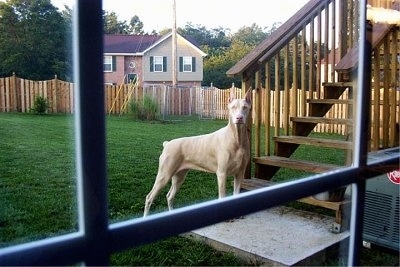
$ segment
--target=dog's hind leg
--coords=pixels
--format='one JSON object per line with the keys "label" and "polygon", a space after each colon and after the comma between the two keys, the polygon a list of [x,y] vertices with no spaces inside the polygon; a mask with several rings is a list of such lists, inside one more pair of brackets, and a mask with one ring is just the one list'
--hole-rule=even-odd
{"label": "dog's hind leg", "polygon": [[171,186],[171,187],[168,193],[167,194],[167,201],[169,210],[172,210],[173,208],[173,202],[176,195],[176,194],[180,188],[183,183],[188,172],[188,170],[182,170],[177,173],[172,177]]}
{"label": "dog's hind leg", "polygon": [[234,178],[234,187],[233,194],[236,195],[234,194],[238,194],[240,193],[241,185],[241,184],[243,180],[243,176],[245,175],[241,174],[238,174],[240,175],[235,175]]}
{"label": "dog's hind leg", "polygon": [[144,212],[144,216],[147,216],[154,199],[155,199],[162,189],[164,188],[171,178],[171,175],[169,175],[161,174],[160,171],[157,175],[155,182],[152,189],[148,194],[146,197]]}

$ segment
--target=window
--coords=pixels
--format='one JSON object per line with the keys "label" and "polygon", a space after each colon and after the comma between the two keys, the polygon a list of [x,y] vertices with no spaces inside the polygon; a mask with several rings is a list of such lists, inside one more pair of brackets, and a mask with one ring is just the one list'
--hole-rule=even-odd
{"label": "window", "polygon": [[179,71],[182,72],[195,72],[195,65],[196,59],[197,58],[193,57],[184,56],[179,58]]}
{"label": "window", "polygon": [[137,74],[135,73],[128,73],[127,76],[127,81],[125,82],[129,83],[127,84],[132,83],[136,82],[137,76]]}
{"label": "window", "polygon": [[[0,249],[0,265],[74,265],[81,262],[91,265],[108,265],[110,255],[115,252],[152,242],[222,221],[255,212],[344,185],[353,184],[352,219],[350,229],[349,256],[348,265],[359,265],[362,224],[363,204],[366,178],[371,178],[375,167],[391,165],[398,167],[398,156],[383,159],[378,162],[367,166],[365,161],[368,142],[367,131],[363,131],[366,121],[368,100],[365,96],[367,90],[358,90],[357,94],[355,126],[354,166],[327,173],[321,174],[275,186],[222,199],[199,204],[143,219],[130,220],[109,225],[108,220],[105,138],[104,105],[104,91],[96,89],[103,87],[102,37],[102,1],[78,1],[76,5],[79,24],[74,28],[75,58],[75,76],[78,90],[76,94],[76,128],[77,168],[79,215],[79,229],[76,233],[64,235],[39,241]],[[370,64],[368,57],[361,57],[358,72],[358,87],[364,89],[364,81],[369,80],[369,71],[364,69]],[[154,70],[161,68],[160,72],[165,70],[160,61],[162,57],[155,58]],[[363,55],[368,46],[365,42],[361,42],[359,55]],[[361,36],[365,36],[365,25],[361,29]],[[366,7],[366,1],[361,1],[360,7]],[[86,36],[91,36],[88,43]],[[363,14],[360,20],[365,21]]]}
{"label": "window", "polygon": [[151,56],[150,59],[150,72],[166,72],[167,70],[167,58],[164,56]]}
{"label": "window", "polygon": [[105,72],[109,72],[116,71],[116,61],[115,56],[104,56],[103,67],[103,71]]}

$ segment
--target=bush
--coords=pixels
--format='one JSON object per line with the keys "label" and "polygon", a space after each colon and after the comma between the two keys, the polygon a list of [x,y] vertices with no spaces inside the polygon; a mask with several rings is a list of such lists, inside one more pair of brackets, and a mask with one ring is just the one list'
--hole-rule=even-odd
{"label": "bush", "polygon": [[146,120],[154,120],[158,119],[159,112],[159,108],[157,103],[151,96],[145,95],[142,101],[140,101],[134,100],[130,102],[129,107],[130,112],[133,116],[135,119]]}
{"label": "bush", "polygon": [[34,104],[32,108],[31,107],[31,112],[35,113],[36,114],[42,115],[46,113],[49,106],[48,102],[46,98],[42,96],[36,96],[34,100]]}

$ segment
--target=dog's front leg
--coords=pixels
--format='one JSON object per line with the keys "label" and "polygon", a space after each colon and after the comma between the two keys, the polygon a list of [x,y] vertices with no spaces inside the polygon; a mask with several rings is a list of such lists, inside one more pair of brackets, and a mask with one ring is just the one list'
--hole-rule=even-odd
{"label": "dog's front leg", "polygon": [[226,172],[223,172],[217,171],[217,175],[218,189],[218,194],[219,198],[222,198],[226,196],[226,183],[227,177]]}

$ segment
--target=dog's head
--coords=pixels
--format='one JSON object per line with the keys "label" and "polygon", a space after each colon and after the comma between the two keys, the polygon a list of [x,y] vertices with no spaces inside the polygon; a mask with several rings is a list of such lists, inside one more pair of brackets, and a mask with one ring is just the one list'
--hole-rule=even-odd
{"label": "dog's head", "polygon": [[250,88],[243,99],[236,99],[235,96],[231,90],[231,95],[229,101],[228,107],[229,113],[230,119],[229,117],[230,122],[234,123],[235,124],[246,124],[247,119],[250,111],[251,109],[251,94],[252,90]]}

